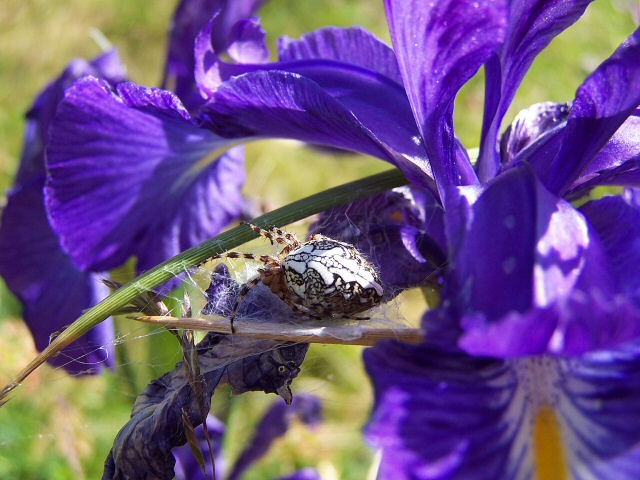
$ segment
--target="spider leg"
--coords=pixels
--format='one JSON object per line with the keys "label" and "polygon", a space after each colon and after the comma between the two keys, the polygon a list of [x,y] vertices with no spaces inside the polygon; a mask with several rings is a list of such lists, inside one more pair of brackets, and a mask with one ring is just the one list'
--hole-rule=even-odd
{"label": "spider leg", "polygon": [[203,265],[208,262],[213,260],[226,258],[233,259],[242,259],[258,261],[270,265],[271,265],[275,262],[276,264],[278,260],[273,257],[266,255],[257,255],[240,252],[232,251],[228,251],[214,256],[207,259],[199,265]]}
{"label": "spider leg", "polygon": [[261,277],[259,276],[244,284],[237,295],[233,305],[231,311],[229,318],[231,333],[234,334],[235,332],[234,325],[234,321],[236,314],[238,308],[242,300],[248,293],[252,289],[258,285],[261,281]]}
{"label": "spider leg", "polygon": [[245,225],[249,226],[255,232],[271,241],[272,244],[276,242],[282,245],[289,246],[296,246],[300,245],[300,242],[294,234],[285,231],[275,226],[271,226],[266,230],[247,222],[241,222]]}

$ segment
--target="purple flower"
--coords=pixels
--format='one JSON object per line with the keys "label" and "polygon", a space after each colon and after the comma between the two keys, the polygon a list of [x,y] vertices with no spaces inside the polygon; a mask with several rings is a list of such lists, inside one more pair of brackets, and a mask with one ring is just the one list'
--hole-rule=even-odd
{"label": "purple flower", "polygon": [[[43,188],[46,180],[44,146],[48,140],[48,132],[55,109],[65,90],[75,80],[86,75],[100,76],[113,85],[124,80],[124,69],[115,51],[110,51],[89,62],[75,60],[50,84],[39,94],[28,114],[23,151],[14,186],[7,194],[7,204],[2,213],[0,233],[0,274],[23,305],[23,317],[33,335],[36,347],[42,351],[49,343],[51,335],[72,323],[82,312],[106,296],[107,290],[97,275],[78,268],[60,246],[59,240],[51,229],[44,206]],[[111,319],[96,327],[52,359],[51,363],[75,374],[100,372],[103,365],[114,365],[113,336]]]}
{"label": "purple flower", "polygon": [[[93,123],[103,117],[118,124],[109,137],[101,138],[90,120],[78,131],[80,146],[58,142],[70,122],[53,119],[65,115],[65,106],[76,94],[68,88],[77,80],[81,83],[90,78],[99,82],[107,96],[125,81],[124,68],[114,50],[89,62],[75,61],[39,95],[28,115],[23,153],[14,186],[8,193],[8,203],[2,214],[0,233],[0,274],[23,305],[23,316],[33,334],[37,348],[41,350],[49,344],[51,335],[67,326],[109,293],[99,280],[105,271],[121,265],[131,256],[137,256],[140,272],[217,233],[240,214],[240,189],[244,180],[242,149],[232,149],[216,158],[209,133],[175,122],[173,114],[183,120],[189,116],[180,106],[164,117],[150,120],[143,112],[156,102],[172,104],[172,97],[157,95],[144,104],[131,89],[126,115],[119,115],[122,110],[82,112],[93,115]],[[196,35],[215,11],[226,8],[217,18],[216,51],[221,52],[235,45],[229,31],[236,22],[255,11],[262,2],[255,0],[239,2],[183,0],[175,12],[164,83],[172,83],[186,103],[196,105],[195,92],[193,44]],[[98,373],[102,363],[113,366],[112,327],[109,319],[50,361],[74,373]],[[80,181],[63,176],[52,182],[49,169],[59,169],[53,163],[45,164],[45,148],[61,150],[72,159],[61,171],[73,166],[89,174]],[[129,122],[140,123],[149,127],[143,146],[123,143]],[[62,203],[73,210],[73,222],[59,221],[58,205]],[[50,192],[52,183],[62,187],[45,202],[42,189]],[[88,191],[98,203],[85,203]],[[125,164],[113,163],[118,154]],[[158,156],[169,156],[161,166]],[[102,178],[90,173],[97,167]],[[91,153],[90,159],[83,156],[88,149]],[[145,201],[155,195],[152,205]]]}
{"label": "purple flower", "polygon": [[[254,19],[243,19],[233,27],[234,62],[223,62],[214,39],[216,17],[202,29],[195,39],[194,80],[202,101],[185,107],[174,93],[122,83],[115,91],[99,79],[85,78],[70,88],[55,117],[48,152],[47,208],[54,228],[77,265],[103,269],[136,253],[141,267],[150,266],[163,253],[179,250],[155,241],[139,242],[140,231],[155,228],[141,221],[142,212],[175,209],[184,221],[175,227],[187,232],[196,225],[217,225],[231,194],[212,208],[190,195],[224,164],[231,180],[241,174],[241,162],[232,158],[205,163],[201,154],[266,137],[292,138],[312,144],[350,150],[378,157],[400,168],[412,183],[412,195],[390,194],[353,206],[353,232],[348,218],[331,226],[380,260],[386,280],[398,290],[434,276],[441,287],[441,306],[423,314],[424,345],[414,346],[385,343],[366,352],[365,360],[376,389],[376,404],[367,437],[383,450],[383,478],[526,477],[542,472],[549,457],[576,477],[632,477],[637,470],[638,423],[635,413],[640,317],[638,265],[640,212],[635,190],[574,206],[571,201],[602,185],[638,187],[640,48],[637,30],[583,82],[570,105],[539,104],[520,114],[505,136],[499,137],[499,127],[525,73],[539,52],[582,15],[589,1],[454,1],[428,2],[387,0],[385,4],[394,50],[361,29],[326,28],[304,35],[300,40],[280,39],[277,62],[265,63],[264,35]],[[486,72],[486,100],[478,160],[473,163],[455,135],[452,112],[457,92],[483,65]],[[539,453],[542,439],[551,442],[550,454]],[[393,253],[400,259],[396,268],[383,260]],[[374,238],[383,238],[393,248],[381,249]],[[89,225],[91,234],[80,234],[80,227]]]}

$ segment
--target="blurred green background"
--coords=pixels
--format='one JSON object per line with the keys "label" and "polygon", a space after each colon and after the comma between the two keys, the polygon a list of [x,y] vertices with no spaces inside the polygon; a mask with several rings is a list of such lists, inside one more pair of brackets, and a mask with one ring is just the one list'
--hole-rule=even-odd
{"label": "blurred green background", "polygon": [[[102,466],[115,435],[128,418],[135,395],[152,379],[173,367],[179,356],[176,343],[164,333],[118,320],[118,369],[101,377],[74,379],[45,366],[32,375],[0,412],[0,478],[38,479],[100,478]],[[57,2],[42,0],[3,0],[0,10],[0,194],[10,187],[21,148],[24,115],[35,96],[73,57],[92,58],[101,50],[93,39],[98,31],[119,49],[132,81],[153,86],[160,82],[166,46],[166,26],[176,3],[172,0],[68,0]],[[363,371],[358,348],[313,346],[306,359],[302,374],[292,388],[317,394],[324,400],[327,422],[313,433],[298,425],[244,478],[259,479],[283,475],[306,465],[318,468],[325,479],[365,479],[375,457],[359,437],[371,404],[371,389]],[[518,110],[538,101],[569,101],[583,78],[615,49],[635,28],[632,10],[636,3],[601,1],[591,6],[582,20],[554,41],[536,61],[505,121],[510,121]],[[323,155],[292,142],[256,142],[248,148],[248,180],[245,190],[268,210],[332,186],[388,168],[382,161],[357,157]],[[294,37],[324,25],[362,25],[388,41],[388,34],[381,4],[367,0],[323,0],[317,1],[271,0],[260,13],[272,47],[280,34]],[[20,320],[20,307],[0,282],[0,384],[5,385],[36,354],[28,332]],[[252,393],[231,399],[225,390],[214,395],[213,412],[227,422],[226,454],[235,458],[262,413],[275,397]],[[457,132],[468,148],[477,146],[482,114],[483,85],[481,75],[469,82],[457,100]],[[417,324],[422,308],[403,308],[409,322]],[[304,182],[300,181],[299,170],[304,165]],[[296,227],[303,236],[304,226]]]}

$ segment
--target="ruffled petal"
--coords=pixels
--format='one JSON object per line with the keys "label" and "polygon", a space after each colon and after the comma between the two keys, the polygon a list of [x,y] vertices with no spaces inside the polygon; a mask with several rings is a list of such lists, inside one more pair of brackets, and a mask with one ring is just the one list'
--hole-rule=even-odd
{"label": "ruffled petal", "polygon": [[637,29],[614,53],[611,57],[601,64],[598,68],[578,89],[567,124],[561,149],[549,166],[548,175],[541,178],[549,190],[563,196],[573,183],[585,170],[596,155],[640,104],[640,89],[636,88],[640,81],[640,34]]}
{"label": "ruffled petal", "polygon": [[[362,29],[327,28],[308,34],[298,41],[282,40],[283,61],[265,64],[234,64],[225,62],[214,53],[209,40],[208,25],[198,37],[195,49],[200,52],[195,73],[204,95],[212,98],[202,111],[205,124],[211,122],[216,130],[230,137],[248,127],[248,135],[291,138],[332,147],[337,147],[364,153],[392,161],[396,165],[405,165],[405,173],[416,183],[426,185],[425,173],[431,175],[407,97],[398,76],[395,58],[388,47]],[[337,144],[331,143],[327,138],[311,139],[309,133],[330,128],[336,114],[353,117],[369,131],[366,135],[375,137],[374,143],[381,143],[388,147],[362,145],[362,141],[343,142],[342,135],[329,134],[328,139],[335,137]],[[291,122],[293,116],[285,110],[293,110],[297,116],[307,115],[303,123],[310,125],[301,137],[299,121]],[[287,114],[272,126],[274,108]],[[349,127],[360,131],[362,126]],[[258,115],[269,120],[258,120]]]}
{"label": "ruffled petal", "polygon": [[[141,265],[146,267],[161,259],[165,259],[216,234],[240,213],[240,190],[244,177],[243,163],[237,152],[230,152],[216,159],[216,150],[231,145],[212,133],[195,125],[175,95],[166,91],[145,88],[132,84],[121,84],[115,94],[100,80],[88,77],[74,84],[59,107],[51,131],[51,139],[47,152],[50,177],[46,188],[47,206],[53,227],[61,237],[63,247],[82,268],[105,270],[119,265],[132,255],[137,255]],[[161,250],[149,251],[147,246],[157,247]]]}
{"label": "ruffled petal", "polygon": [[504,38],[507,25],[507,6],[503,1],[479,2],[456,0],[433,2],[386,0],[385,5],[393,43],[404,82],[418,127],[440,191],[451,185],[475,183],[475,178],[460,178],[467,175],[467,170],[456,163],[453,123],[453,102],[459,89],[500,46]]}
{"label": "ruffled petal", "polygon": [[187,108],[192,109],[201,104],[203,100],[198,93],[194,77],[195,60],[194,51],[194,42],[197,35],[216,13],[211,30],[210,42],[217,53],[223,53],[231,43],[230,33],[235,23],[254,14],[264,2],[263,0],[182,0],[174,13],[170,27],[169,42],[162,88],[174,91],[179,97]]}
{"label": "ruffled petal", "polygon": [[556,0],[552,1],[542,0],[528,0],[524,1],[510,2],[509,23],[504,43],[494,58],[486,64],[486,89],[484,117],[479,159],[476,167],[481,181],[487,181],[499,173],[500,159],[497,140],[498,129],[521,81],[537,55],[559,34],[575,22],[584,12],[591,0]]}
{"label": "ruffled petal", "polygon": [[636,342],[615,350],[605,350],[569,360],[545,357],[526,358],[504,362],[468,356],[427,347],[385,342],[365,351],[364,359],[375,388],[375,406],[366,434],[369,441],[383,450],[379,478],[407,479],[544,478],[609,478],[634,479],[640,466],[640,345]]}

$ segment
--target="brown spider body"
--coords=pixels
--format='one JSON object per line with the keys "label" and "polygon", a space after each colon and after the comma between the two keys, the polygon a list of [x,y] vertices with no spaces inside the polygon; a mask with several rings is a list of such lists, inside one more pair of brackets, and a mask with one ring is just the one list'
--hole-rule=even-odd
{"label": "brown spider body", "polygon": [[266,265],[258,270],[258,276],[245,284],[241,289],[236,299],[230,316],[231,328],[233,333],[233,321],[239,303],[246,294],[259,283],[263,283],[294,311],[308,317],[320,319],[324,317],[347,318],[362,320],[367,318],[353,316],[379,304],[382,298],[383,291],[377,271],[358,251],[354,246],[319,235],[312,235],[307,243],[300,242],[295,236],[276,227],[264,230],[254,225],[247,224],[256,232],[274,242],[285,245],[277,256],[260,256],[235,252],[228,252],[213,258],[242,258],[260,261]]}

